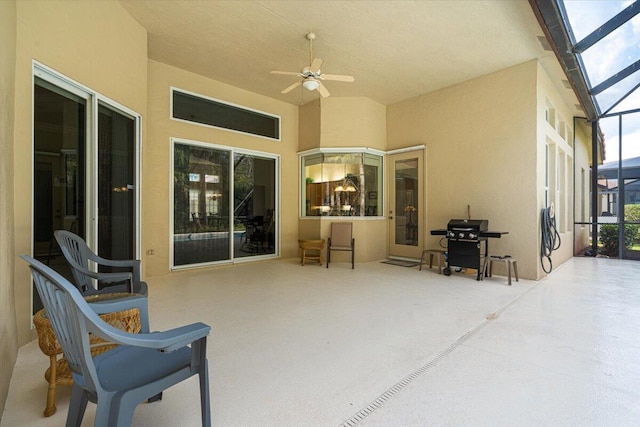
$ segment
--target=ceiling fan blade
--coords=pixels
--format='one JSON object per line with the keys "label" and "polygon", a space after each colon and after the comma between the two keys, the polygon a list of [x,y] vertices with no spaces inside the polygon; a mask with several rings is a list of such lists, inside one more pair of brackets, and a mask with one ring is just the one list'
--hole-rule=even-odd
{"label": "ceiling fan blade", "polygon": [[322,73],[320,77],[325,80],[337,81],[348,82],[354,82],[354,79],[355,80],[353,76],[343,75],[326,74]]}
{"label": "ceiling fan blade", "polygon": [[269,73],[273,74],[286,75],[302,76],[300,73],[296,72],[277,71],[272,71]]}
{"label": "ceiling fan blade", "polygon": [[330,95],[330,93],[322,83],[318,81],[319,85],[317,89],[317,90],[322,97],[329,97]]}
{"label": "ceiling fan blade", "polygon": [[294,89],[302,84],[302,81],[299,81],[291,85],[282,91],[281,93],[284,94],[288,93]]}
{"label": "ceiling fan blade", "polygon": [[313,58],[313,60],[310,66],[310,71],[313,73],[317,73],[319,70],[323,62],[323,60],[319,58]]}

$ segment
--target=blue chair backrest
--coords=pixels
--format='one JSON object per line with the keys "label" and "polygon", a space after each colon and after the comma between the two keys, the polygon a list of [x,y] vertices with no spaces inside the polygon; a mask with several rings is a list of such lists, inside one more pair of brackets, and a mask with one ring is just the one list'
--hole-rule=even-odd
{"label": "blue chair backrest", "polygon": [[84,389],[96,391],[97,377],[90,350],[89,333],[85,316],[85,312],[90,312],[96,316],[83,298],[78,289],[59,274],[42,263],[26,255],[21,256],[30,266],[34,282],[45,309],[46,314],[51,323],[53,329],[74,377],[74,381],[80,381],[85,385]]}
{"label": "blue chair backrest", "polygon": [[[79,236],[73,233],[63,230],[55,230],[54,235],[67,261],[73,264],[74,263],[85,269],[89,269],[89,260],[94,252],[91,252],[85,241]],[[72,265],[72,272],[77,285],[80,289],[87,290],[92,290],[96,288],[91,278],[78,272]]]}

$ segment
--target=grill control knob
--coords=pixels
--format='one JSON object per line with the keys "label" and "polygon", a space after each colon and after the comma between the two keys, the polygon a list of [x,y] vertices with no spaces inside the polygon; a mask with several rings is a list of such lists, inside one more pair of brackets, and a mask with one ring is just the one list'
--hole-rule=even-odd
{"label": "grill control knob", "polygon": [[464,233],[462,232],[459,233],[459,238],[462,238],[460,239],[464,238]]}
{"label": "grill control knob", "polygon": [[477,236],[473,233],[470,233],[469,235],[469,239],[475,239],[476,237]]}

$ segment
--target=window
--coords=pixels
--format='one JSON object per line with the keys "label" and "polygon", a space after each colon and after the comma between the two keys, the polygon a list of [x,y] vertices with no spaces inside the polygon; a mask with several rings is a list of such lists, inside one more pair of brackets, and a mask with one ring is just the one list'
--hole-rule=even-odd
{"label": "window", "polygon": [[382,154],[368,150],[364,150],[360,152],[316,152],[301,156],[302,195],[301,199],[303,203],[301,207],[302,216],[382,216]]}
{"label": "window", "polygon": [[556,129],[556,112],[555,108],[548,99],[546,99],[545,110],[545,116],[546,120],[552,128]]}
{"label": "window", "polygon": [[265,137],[270,139],[279,140],[280,136],[280,118],[266,113],[212,99],[199,95],[192,94],[172,89],[172,118],[254,135]]}
{"label": "window", "polygon": [[278,171],[278,157],[263,153],[247,152],[230,148],[201,143],[186,142],[174,140],[173,147],[172,174],[174,187],[172,197],[172,268],[177,268],[230,261],[246,257],[273,257],[277,255],[277,218],[276,214],[277,196],[276,178]]}

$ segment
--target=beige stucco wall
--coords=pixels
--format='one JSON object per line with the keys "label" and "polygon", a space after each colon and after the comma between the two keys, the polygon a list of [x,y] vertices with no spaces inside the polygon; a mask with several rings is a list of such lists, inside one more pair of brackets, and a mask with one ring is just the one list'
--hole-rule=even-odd
{"label": "beige stucco wall", "polygon": [[[15,226],[15,252],[30,254],[32,243],[32,203],[31,199],[32,187],[32,60],[37,61],[141,114],[146,116],[147,60],[147,33],[118,3],[109,1],[33,1],[17,1],[17,39],[15,85],[15,162],[14,191],[17,196],[14,203]],[[32,337],[30,328],[31,292],[29,272],[25,263],[15,257],[15,300],[19,345],[28,342]]]}
{"label": "beige stucco wall", "polygon": [[[538,251],[537,240],[538,211],[536,194],[537,190],[536,89],[537,62],[532,61],[392,105],[387,108],[387,148],[392,149],[421,144],[427,146],[426,177],[427,200],[426,229],[445,228],[450,218],[466,218],[468,205],[473,219],[489,219],[489,229],[510,232],[505,237],[489,240],[489,253],[508,254],[517,257],[520,276],[537,280]],[[428,235],[426,246],[437,248],[440,238]]]}
{"label": "beige stucco wall", "polygon": [[[300,151],[316,148],[370,148],[384,150],[386,146],[386,107],[366,97],[345,98],[334,98],[330,97],[316,100],[305,105],[300,110]],[[362,217],[343,218],[339,217],[299,217],[299,239],[327,239],[330,234],[330,224],[334,221],[352,221],[356,248],[355,254],[356,262],[365,262],[383,259],[387,256],[388,244],[387,220],[382,218]],[[331,260],[338,262],[350,262],[350,253],[334,252]],[[326,257],[326,249],[322,256]],[[300,212],[298,206],[296,212]]]}
{"label": "beige stucco wall", "polygon": [[299,142],[298,151],[304,151],[320,147],[321,135],[321,130],[320,126],[321,120],[321,99],[317,99],[299,107]]}
{"label": "beige stucco wall", "polygon": [[347,98],[338,98],[330,97],[320,99],[321,110],[320,147],[367,147],[382,150],[386,149],[386,107],[368,98],[363,97]]}
{"label": "beige stucco wall", "polygon": [[[553,269],[573,256],[574,233],[573,228],[573,168],[568,166],[566,159],[570,159],[570,166],[575,161],[574,154],[572,136],[565,132],[564,136],[559,133],[561,120],[568,126],[573,134],[573,110],[567,103],[542,66],[537,63],[537,106],[536,115],[538,119],[537,146],[537,209],[539,213],[545,206],[545,146],[551,143],[551,169],[555,169],[556,162],[561,161],[565,163],[564,176],[564,191],[562,199],[557,196],[550,198],[554,203],[556,214],[556,221],[561,241],[560,247],[552,253]],[[579,156],[576,170],[582,167],[588,170],[587,155],[590,141],[577,145]],[[553,106],[555,113],[555,126],[549,123],[545,117],[548,102]],[[536,278],[540,278],[546,275],[538,261]],[[541,234],[540,220],[538,226],[537,237]],[[539,236],[536,244],[541,245]],[[555,181],[549,185],[555,188]]]}
{"label": "beige stucco wall", "polygon": [[[297,219],[297,197],[286,196],[297,194],[298,107],[260,95],[158,62],[149,61],[149,84],[147,126],[148,132],[143,145],[143,198],[142,203],[143,263],[147,277],[167,274],[169,270],[169,238],[170,137],[185,139],[212,144],[245,149],[279,155],[281,160],[281,189],[283,196],[279,205],[281,257],[296,257],[298,228]],[[177,121],[170,119],[170,86],[275,115],[281,116],[281,140],[277,141],[220,129]],[[146,255],[148,250],[153,250],[154,255]]]}
{"label": "beige stucco wall", "polygon": [[0,221],[0,415],[3,412],[13,368],[17,357],[18,342],[15,312],[14,273],[14,263],[13,248],[14,244],[13,223],[13,203],[8,202],[14,199],[13,184],[14,166],[13,168],[14,92],[16,50],[16,4],[14,0],[0,1],[0,50],[2,58],[0,62],[0,154]]}

